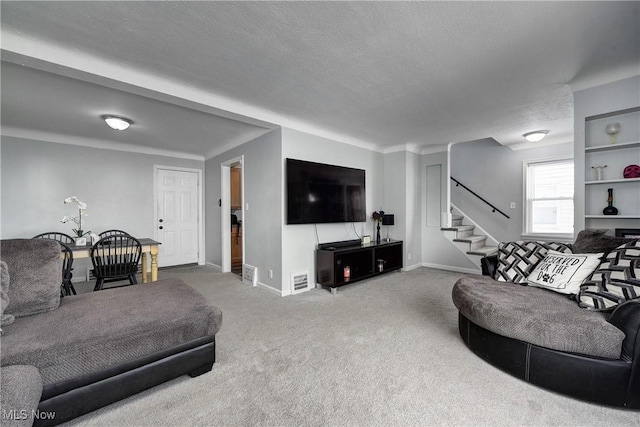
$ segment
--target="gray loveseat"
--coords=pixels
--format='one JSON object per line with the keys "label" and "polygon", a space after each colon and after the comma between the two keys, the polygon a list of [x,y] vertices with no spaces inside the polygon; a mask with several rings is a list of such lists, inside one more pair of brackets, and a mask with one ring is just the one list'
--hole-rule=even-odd
{"label": "gray loveseat", "polygon": [[[207,302],[203,296],[180,280],[174,279],[60,298],[61,267],[60,248],[57,242],[44,239],[18,239],[1,241],[0,256],[4,263],[2,280],[3,296],[3,321],[1,343],[3,425],[56,425],[184,374],[195,376],[211,371],[215,358],[215,335],[221,327],[222,311]],[[9,323],[13,314],[15,321]]]}
{"label": "gray loveseat", "polygon": [[[483,276],[466,276],[457,281],[452,292],[453,301],[459,312],[459,331],[465,344],[482,359],[514,376],[541,387],[587,401],[613,406],[640,409],[640,299],[634,299],[620,304],[613,310],[603,312],[582,308],[574,297],[531,286],[525,286],[494,279],[497,256],[483,259]],[[597,232],[582,232],[574,244],[575,253],[607,253],[620,245],[621,241]],[[640,265],[640,249],[631,251],[635,258],[636,272]],[[637,247],[638,243],[621,243]]]}

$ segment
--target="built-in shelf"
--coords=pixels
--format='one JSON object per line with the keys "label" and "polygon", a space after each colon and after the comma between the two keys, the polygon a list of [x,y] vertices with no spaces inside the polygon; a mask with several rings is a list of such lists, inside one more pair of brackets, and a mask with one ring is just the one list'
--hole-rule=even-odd
{"label": "built-in shelf", "polygon": [[[637,125],[640,121],[640,105],[585,118],[584,163],[585,182],[583,187],[584,193],[584,228],[595,228],[612,230],[616,228],[636,228],[640,223],[640,178],[623,178],[623,172],[626,167],[633,164],[640,164],[640,129]],[[608,189],[612,190],[612,205],[618,209],[619,215],[603,215],[603,209],[607,206],[609,194]],[[614,123],[619,123],[619,130],[613,138],[607,131],[608,126]],[[599,167],[607,167],[600,171],[607,177],[603,180],[595,180]]]}
{"label": "built-in shelf", "polygon": [[586,181],[585,184],[586,185],[608,184],[613,183],[619,183],[626,182],[624,183],[640,182],[640,178],[620,178],[622,179],[605,180],[591,181]]}
{"label": "built-in shelf", "polygon": [[640,215],[585,215],[586,218],[597,218],[616,219],[640,219]]}
{"label": "built-in shelf", "polygon": [[631,148],[640,147],[640,141],[635,141],[631,142],[619,143],[613,144],[593,146],[584,148],[586,153],[593,152],[605,151]]}

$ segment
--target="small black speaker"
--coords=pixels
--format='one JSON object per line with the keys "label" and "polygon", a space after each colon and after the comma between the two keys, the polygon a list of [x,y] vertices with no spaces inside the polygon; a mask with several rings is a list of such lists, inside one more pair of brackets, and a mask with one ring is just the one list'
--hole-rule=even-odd
{"label": "small black speaker", "polygon": [[382,225],[394,225],[394,215],[392,214],[384,214],[382,220]]}

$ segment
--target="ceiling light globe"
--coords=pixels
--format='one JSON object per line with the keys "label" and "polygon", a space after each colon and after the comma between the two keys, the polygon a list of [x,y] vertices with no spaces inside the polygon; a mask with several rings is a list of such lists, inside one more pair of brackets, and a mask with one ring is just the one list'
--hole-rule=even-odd
{"label": "ceiling light globe", "polygon": [[105,115],[100,117],[106,122],[109,127],[115,130],[125,130],[130,127],[133,122],[127,118],[116,116],[109,115]]}
{"label": "ceiling light globe", "polygon": [[523,135],[526,140],[530,142],[538,142],[542,140],[548,133],[550,131],[544,130],[538,130],[540,131],[535,131],[526,133]]}

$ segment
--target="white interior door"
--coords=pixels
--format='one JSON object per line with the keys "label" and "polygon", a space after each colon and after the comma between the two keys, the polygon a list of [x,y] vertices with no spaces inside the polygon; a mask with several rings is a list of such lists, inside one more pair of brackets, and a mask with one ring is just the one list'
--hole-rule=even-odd
{"label": "white interior door", "polygon": [[162,243],[158,256],[158,263],[161,267],[193,263],[198,262],[199,237],[198,194],[198,172],[163,169],[157,169],[157,240]]}

